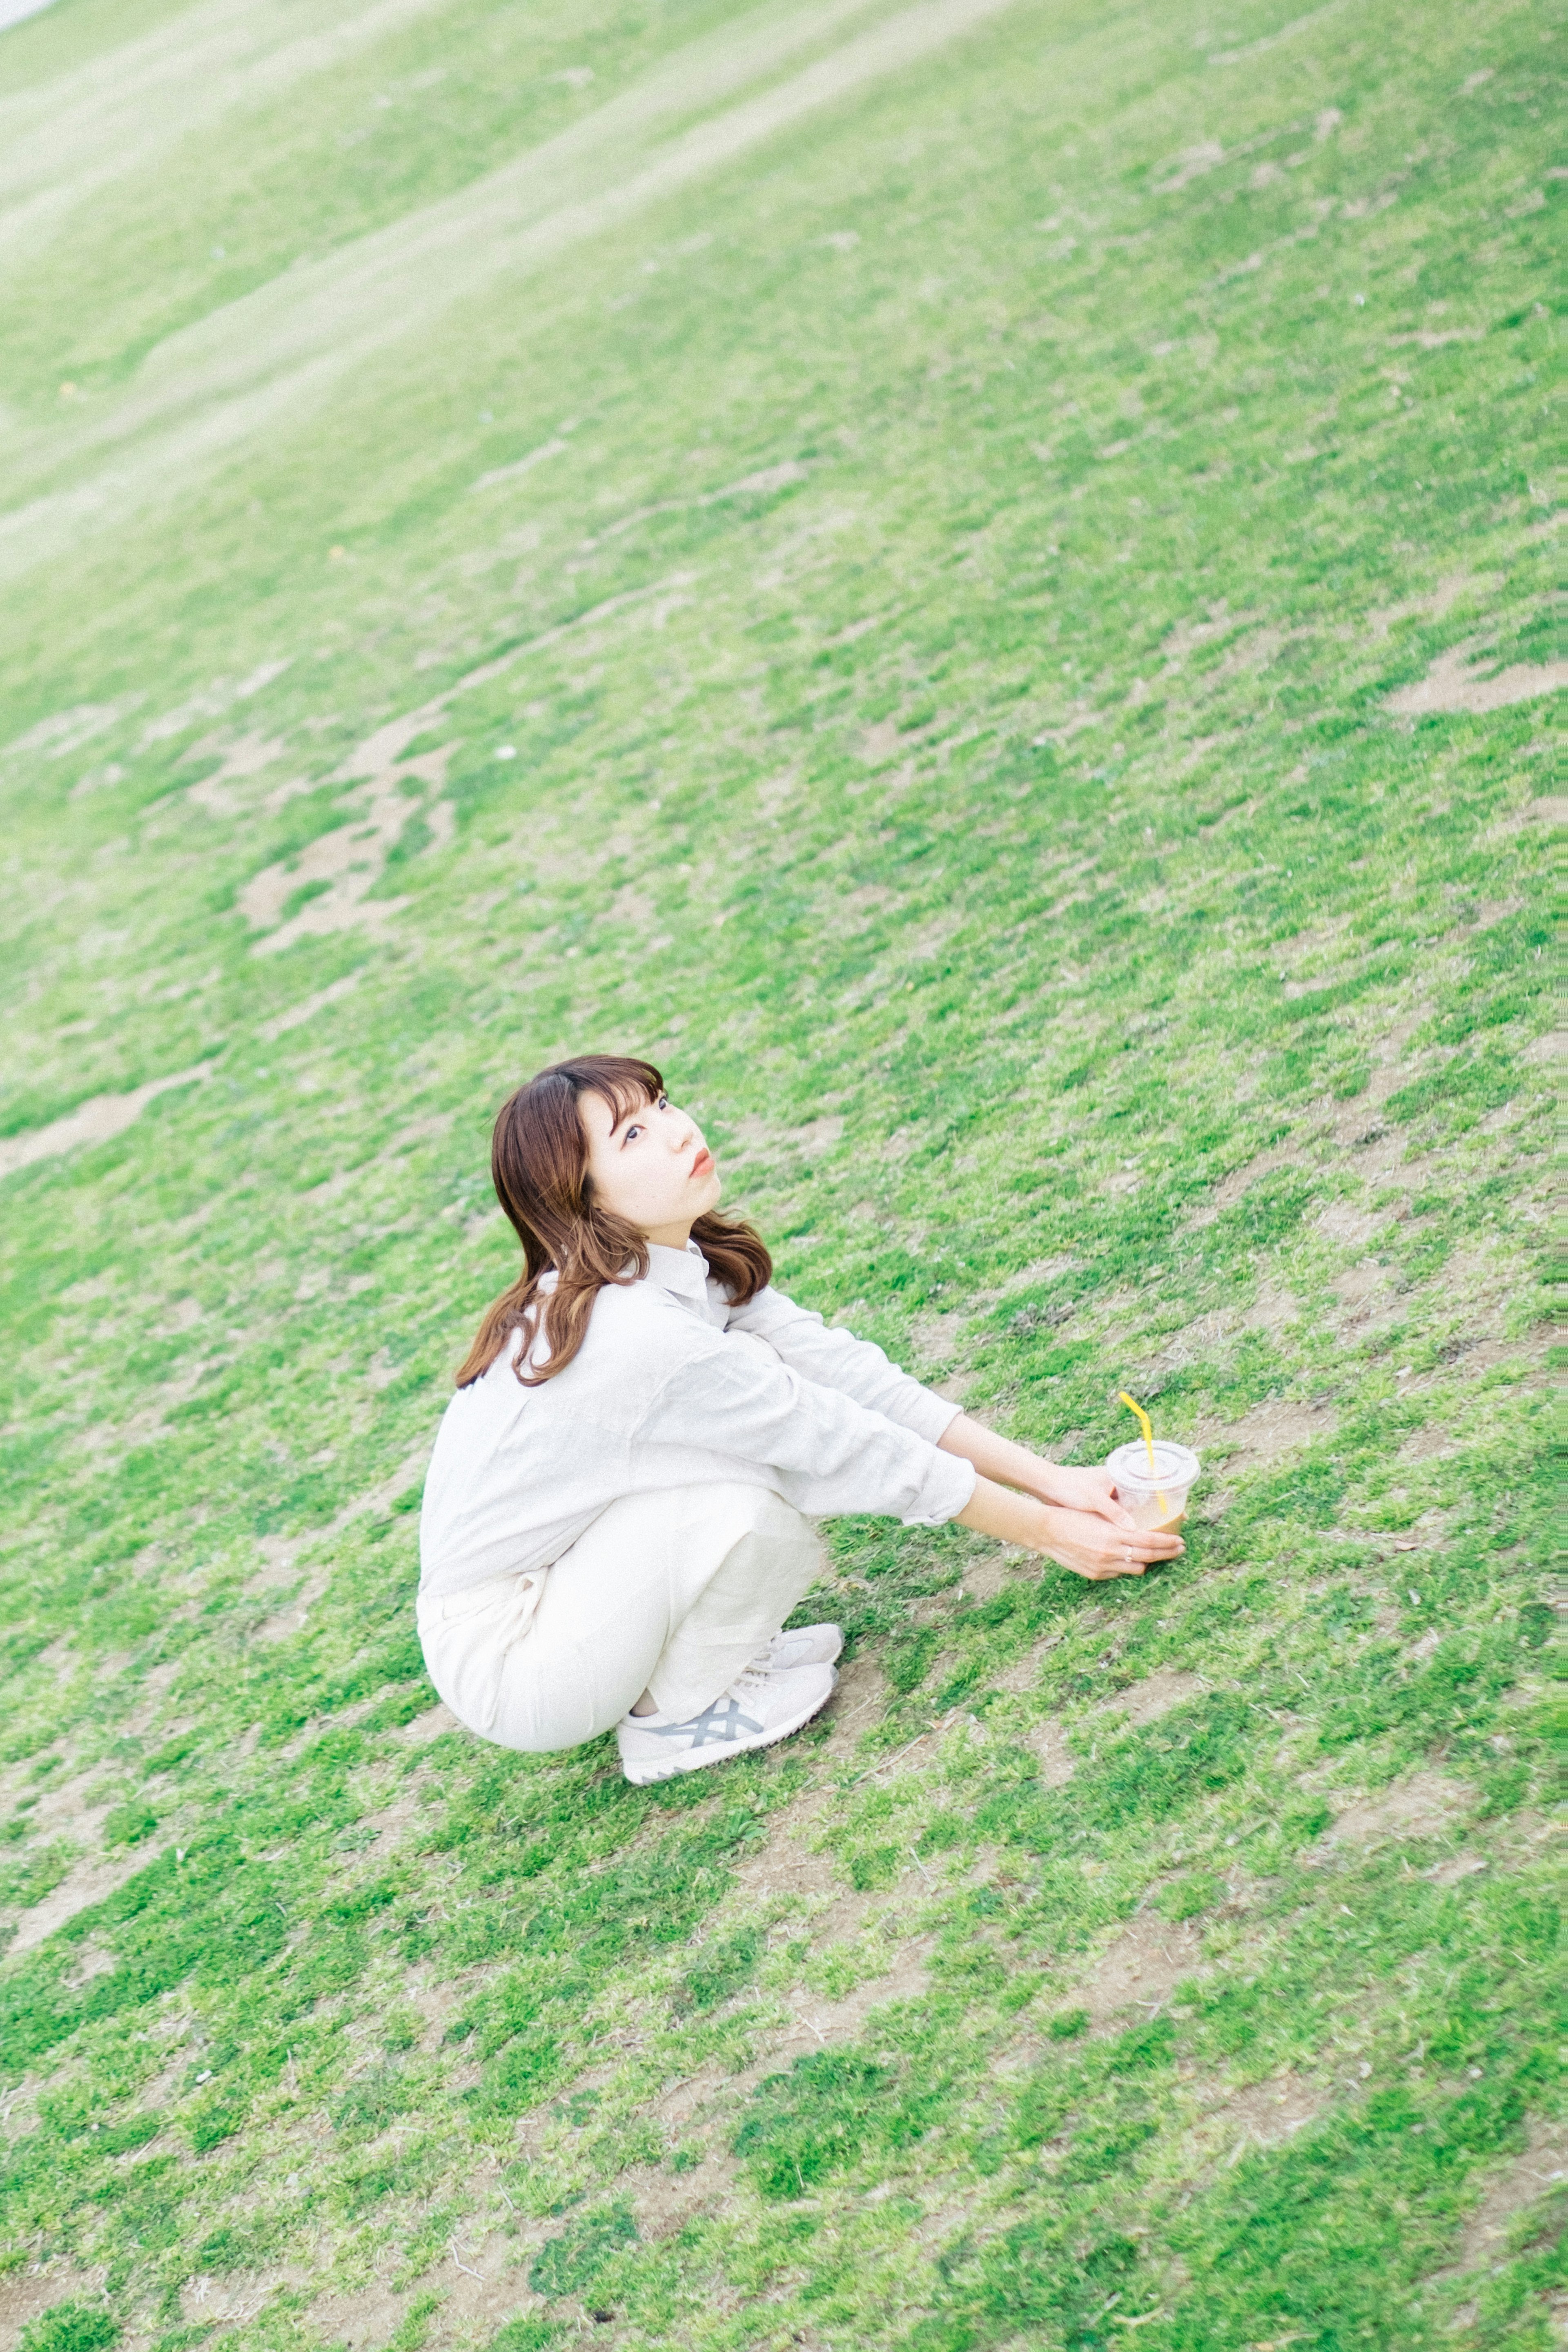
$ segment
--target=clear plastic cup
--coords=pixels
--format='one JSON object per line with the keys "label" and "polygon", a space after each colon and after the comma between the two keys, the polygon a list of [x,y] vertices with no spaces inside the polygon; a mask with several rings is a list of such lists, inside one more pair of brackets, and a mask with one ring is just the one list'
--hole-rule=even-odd
{"label": "clear plastic cup", "polygon": [[1118,1496],[1140,1528],[1173,1532],[1179,1530],[1184,1517],[1189,1492],[1201,1473],[1199,1455],[1181,1444],[1157,1439],[1153,1445],[1154,1469],[1151,1474],[1148,1448],[1141,1438],[1115,1449],[1105,1465],[1115,1482]]}

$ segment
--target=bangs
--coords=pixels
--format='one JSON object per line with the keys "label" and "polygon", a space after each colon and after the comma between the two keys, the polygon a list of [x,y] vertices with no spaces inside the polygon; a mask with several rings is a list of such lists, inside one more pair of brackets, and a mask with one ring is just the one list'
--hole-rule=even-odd
{"label": "bangs", "polygon": [[576,1093],[594,1093],[612,1109],[614,1124],[617,1126],[631,1113],[654,1102],[665,1091],[662,1075],[653,1065],[629,1056],[591,1056],[563,1067]]}

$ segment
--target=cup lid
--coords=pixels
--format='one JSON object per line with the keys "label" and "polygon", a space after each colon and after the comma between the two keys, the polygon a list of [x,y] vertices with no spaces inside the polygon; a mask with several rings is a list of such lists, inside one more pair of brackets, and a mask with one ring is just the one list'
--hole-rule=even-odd
{"label": "cup lid", "polygon": [[1192,1450],[1172,1441],[1157,1440],[1153,1443],[1154,1470],[1151,1473],[1148,1449],[1141,1438],[1118,1447],[1108,1458],[1105,1466],[1119,1484],[1124,1482],[1146,1489],[1189,1486],[1197,1479],[1201,1465],[1199,1456]]}

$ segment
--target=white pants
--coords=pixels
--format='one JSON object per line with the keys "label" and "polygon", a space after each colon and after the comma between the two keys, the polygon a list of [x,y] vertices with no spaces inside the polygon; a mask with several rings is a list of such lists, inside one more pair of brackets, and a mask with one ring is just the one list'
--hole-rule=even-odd
{"label": "white pants", "polygon": [[661,1714],[683,1721],[710,1704],[779,1628],[818,1575],[822,1551],[810,1524],[770,1488],[718,1483],[625,1497],[608,1507],[571,1549],[544,1571],[500,1576],[446,1598],[419,1599],[416,1621],[426,1665],[439,1696],[468,1729],[505,1747],[535,1753],[574,1746],[604,1734],[648,1690]]}

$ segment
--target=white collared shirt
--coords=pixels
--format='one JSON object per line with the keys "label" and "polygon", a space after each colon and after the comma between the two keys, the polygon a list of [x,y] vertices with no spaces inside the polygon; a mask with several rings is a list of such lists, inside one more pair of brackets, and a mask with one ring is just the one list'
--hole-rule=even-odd
{"label": "white collared shirt", "polygon": [[974,1489],[973,1466],[935,1444],[960,1410],[898,1370],[877,1346],[834,1328],[769,1286],[746,1305],[733,1307],[694,1243],[680,1250],[651,1244],[647,1278],[599,1291],[581,1351],[560,1375],[526,1389],[514,1375],[521,1334],[479,1379],[452,1396],[440,1425],[424,1492],[421,1528],[421,1595],[447,1596],[500,1573],[538,1570],[556,1559],[610,1503],[631,1494],[728,1480],[769,1486],[806,1515],[883,1514],[914,1525],[942,1525],[962,1511]]}

